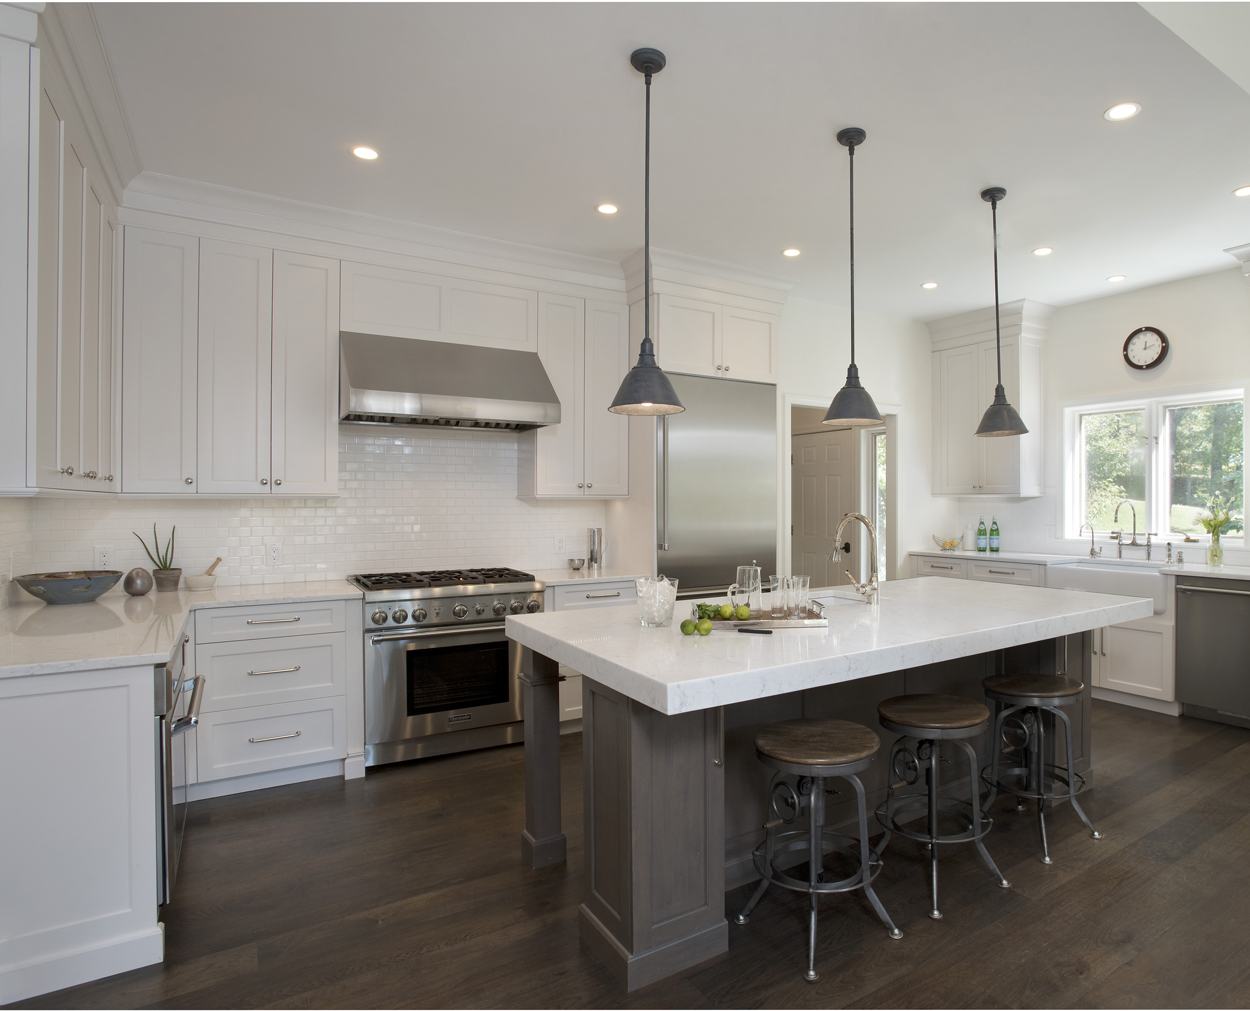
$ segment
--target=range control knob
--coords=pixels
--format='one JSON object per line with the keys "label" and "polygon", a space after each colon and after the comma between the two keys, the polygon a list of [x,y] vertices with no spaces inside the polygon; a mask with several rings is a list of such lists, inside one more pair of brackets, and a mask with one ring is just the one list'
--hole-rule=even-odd
{"label": "range control knob", "polygon": [[408,617],[408,613],[405,609],[401,608],[392,612],[391,617],[394,622],[400,624],[404,623]]}
{"label": "range control knob", "polygon": [[485,613],[486,609],[485,605],[482,603],[477,603],[475,606],[475,613],[478,615],[482,615]]}
{"label": "range control knob", "polygon": [[463,604],[456,604],[451,611],[456,619],[462,619],[466,617],[468,613],[467,607]]}
{"label": "range control knob", "polygon": [[526,605],[526,612],[533,613],[540,611],[542,606],[541,602],[538,600],[530,600]]}
{"label": "range control knob", "polygon": [[425,608],[416,608],[413,612],[412,617],[414,622],[420,623],[425,621],[428,615]]}
{"label": "range control knob", "polygon": [[371,613],[371,621],[376,625],[383,625],[387,620],[388,616],[386,610],[378,609]]}
{"label": "range control knob", "polygon": [[495,616],[504,616],[507,611],[507,605],[502,601],[496,601],[493,605],[493,612]]}
{"label": "range control knob", "polygon": [[524,602],[518,599],[512,601],[509,606],[510,613],[519,614],[524,610]]}

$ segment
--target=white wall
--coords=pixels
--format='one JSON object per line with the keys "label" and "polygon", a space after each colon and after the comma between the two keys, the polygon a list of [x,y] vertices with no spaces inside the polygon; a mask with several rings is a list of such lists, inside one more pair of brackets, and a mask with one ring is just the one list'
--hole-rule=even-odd
{"label": "white wall", "polygon": [[0,498],[0,608],[5,606],[23,594],[19,587],[9,581],[11,575],[31,571],[31,540],[33,499],[24,498]]}
{"label": "white wall", "polygon": [[[176,562],[189,572],[202,571],[217,554],[225,558],[218,575],[222,584],[330,579],[356,572],[506,564],[522,568],[563,568],[569,556],[584,557],[588,527],[605,525],[602,502],[527,502],[516,498],[517,435],[508,433],[343,426],[340,430],[340,497],[333,499],[188,500],[76,498],[0,499],[0,562],[16,549],[15,572],[92,567],[97,544],[111,548],[110,568],[151,567],[131,531],[150,533],[154,520],[165,538],[171,525],[177,524]],[[267,562],[267,546],[279,544],[282,561],[277,566]],[[12,586],[9,599],[31,599]]]}
{"label": "white wall", "polygon": [[[1002,549],[1080,554],[1083,541],[1063,538],[1062,493],[1063,410],[1066,406],[1118,399],[1250,386],[1250,282],[1237,267],[1062,307],[1053,314],[1043,348],[1044,460],[1044,495],[1036,499],[958,499],[959,527],[984,515],[987,523],[996,515],[1002,528]],[[1169,356],[1159,368],[1143,372],[1127,368],[1122,357],[1123,340],[1132,330],[1141,325],[1157,326],[1170,338]],[[1230,546],[1226,554],[1229,563],[1250,556]],[[1191,545],[1190,561],[1201,558],[1199,546]]]}

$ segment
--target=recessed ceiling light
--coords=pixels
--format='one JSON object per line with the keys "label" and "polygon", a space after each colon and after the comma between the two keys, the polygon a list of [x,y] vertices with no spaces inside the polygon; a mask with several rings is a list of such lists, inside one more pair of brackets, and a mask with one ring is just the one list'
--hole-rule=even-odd
{"label": "recessed ceiling light", "polygon": [[1250,197],[1250,185],[1245,185],[1234,189],[1233,194],[1238,197]]}
{"label": "recessed ceiling light", "polygon": [[1041,246],[1032,250],[1033,255],[1040,257],[1050,256],[1053,252],[1053,248],[1048,246]]}
{"label": "recessed ceiling light", "polygon": [[1138,115],[1141,111],[1141,107],[1138,103],[1132,102],[1124,102],[1113,105],[1104,112],[1104,117],[1106,120],[1116,122],[1130,119]]}
{"label": "recessed ceiling light", "polygon": [[596,210],[602,215],[609,216],[617,214],[619,209],[616,204],[608,203],[602,203],[597,206]]}
{"label": "recessed ceiling light", "polygon": [[1110,283],[1120,283],[1126,281],[1126,275],[1118,274],[1107,276],[1106,280]]}
{"label": "recessed ceiling light", "polygon": [[921,284],[922,289],[928,290],[932,290],[938,288],[938,283],[934,281],[926,281]]}
{"label": "recessed ceiling light", "polygon": [[789,247],[782,250],[782,255],[788,258],[794,258],[800,256],[802,252],[797,248],[793,247]]}
{"label": "recessed ceiling light", "polygon": [[353,147],[352,152],[357,158],[367,161],[377,160],[379,156],[378,151],[371,147],[363,145]]}

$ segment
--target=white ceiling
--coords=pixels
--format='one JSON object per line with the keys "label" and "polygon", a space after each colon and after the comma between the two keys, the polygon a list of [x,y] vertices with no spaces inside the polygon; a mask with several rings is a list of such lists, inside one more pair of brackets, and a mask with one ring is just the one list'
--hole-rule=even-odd
{"label": "white ceiling", "polygon": [[[143,169],[617,261],[641,243],[642,83],[627,61],[633,47],[654,44],[670,57],[653,88],[653,241],[657,246],[790,280],[802,295],[841,300],[845,293],[846,155],[832,137],[840,126],[861,125],[869,135],[857,158],[858,301],[867,309],[928,318],[982,306],[991,299],[989,208],[977,195],[989,183],[1008,188],[1001,212],[1003,299],[1026,297],[1059,304],[1232,265],[1223,248],[1250,241],[1250,199],[1233,199],[1231,189],[1250,182],[1250,96],[1136,4],[241,4],[122,4],[93,7]],[[1106,106],[1131,98],[1145,108],[1136,120],[1112,125],[1101,118]],[[367,165],[347,153],[356,142],[378,147],[382,159]],[[621,205],[615,221],[594,213],[602,199]],[[1029,254],[1039,244],[1056,248],[1045,260]],[[793,244],[802,257],[784,261],[779,250]],[[1104,281],[1111,274],[1129,275],[1119,288]]]}

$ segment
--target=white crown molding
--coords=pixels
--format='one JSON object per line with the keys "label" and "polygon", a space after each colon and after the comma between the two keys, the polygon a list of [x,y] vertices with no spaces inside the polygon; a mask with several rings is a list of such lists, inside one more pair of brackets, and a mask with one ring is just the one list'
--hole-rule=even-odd
{"label": "white crown molding", "polygon": [[130,128],[91,5],[75,3],[50,4],[40,16],[40,46],[49,50],[60,66],[115,196],[119,201],[126,186],[140,171],[141,166]]}
{"label": "white crown molding", "polygon": [[[754,273],[729,263],[696,257],[672,251],[653,248],[651,254],[653,292],[694,293],[699,292],[726,295],[761,303],[764,310],[779,311],[792,287],[790,283],[770,276]],[[624,272],[628,299],[631,304],[642,299],[644,282],[643,252],[640,248],[623,259],[621,265]]]}
{"label": "white crown molding", "polygon": [[0,37],[5,37],[29,44],[35,43],[38,27],[38,16],[46,4],[42,3],[0,3]]}
{"label": "white crown molding", "polygon": [[124,192],[121,215],[124,223],[137,223],[148,214],[166,215],[197,222],[225,225],[280,237],[293,236],[305,240],[501,271],[523,276],[562,281],[621,293],[625,288],[620,266],[612,261],[500,240],[183,178],[145,171],[135,178]]}
{"label": "white crown molding", "polygon": [[1239,262],[1243,275],[1250,278],[1250,243],[1227,248],[1223,250]]}
{"label": "white crown molding", "polygon": [[[995,336],[995,313],[993,305],[927,323],[933,348],[938,349],[977,342]],[[1055,310],[1054,306],[1027,299],[1021,299],[1001,304],[999,312],[1002,334],[1005,340],[1021,337],[1039,341],[1044,338],[1049,320]]]}

